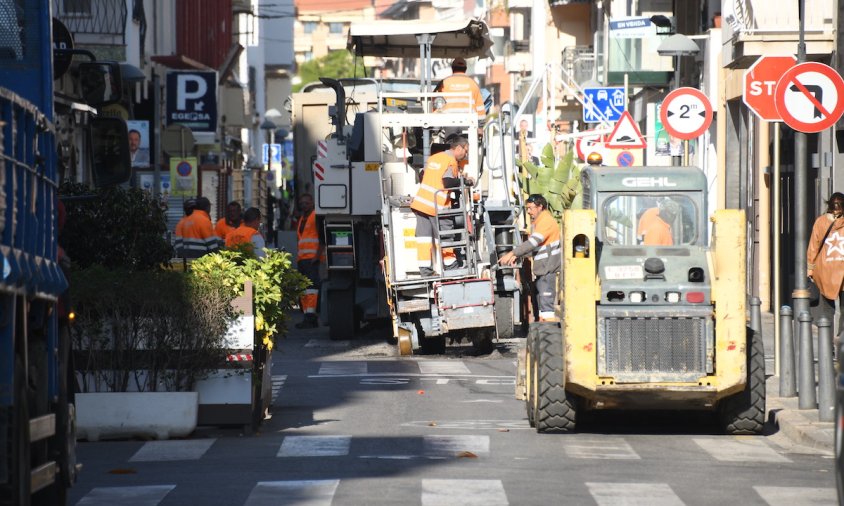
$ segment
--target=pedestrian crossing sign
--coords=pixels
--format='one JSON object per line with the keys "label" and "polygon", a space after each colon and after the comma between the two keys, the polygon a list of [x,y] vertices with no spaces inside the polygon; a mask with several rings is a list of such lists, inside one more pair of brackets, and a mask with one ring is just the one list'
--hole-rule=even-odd
{"label": "pedestrian crossing sign", "polygon": [[622,113],[626,110],[626,93],[624,87],[601,87],[599,88],[584,88],[583,120],[585,123],[614,122],[618,121],[621,117]]}

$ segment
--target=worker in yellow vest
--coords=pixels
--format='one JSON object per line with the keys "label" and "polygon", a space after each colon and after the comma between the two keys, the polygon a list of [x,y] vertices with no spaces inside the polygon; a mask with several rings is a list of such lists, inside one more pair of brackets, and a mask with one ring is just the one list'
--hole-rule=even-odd
{"label": "worker in yellow vest", "polygon": [[547,200],[540,194],[531,194],[526,201],[525,209],[532,219],[532,231],[528,239],[500,257],[498,262],[503,265],[513,265],[518,258],[533,253],[533,269],[537,294],[540,321],[554,321],[557,290],[557,276],[561,268],[561,256],[560,225],[547,209]]}
{"label": "worker in yellow vest", "polygon": [[298,200],[299,209],[301,214],[296,228],[298,240],[297,270],[311,281],[311,286],[305,289],[304,293],[300,300],[300,306],[304,314],[303,320],[294,326],[300,329],[319,327],[317,314],[318,300],[320,285],[320,263],[324,247],[321,231],[314,209],[313,197],[309,194],[302,194]]}
{"label": "worker in yellow vest", "polygon": [[[415,236],[417,249],[417,260],[420,275],[425,277],[436,275],[433,262],[435,248],[439,248],[438,230],[453,230],[453,218],[439,218],[439,226],[437,226],[437,210],[447,210],[451,208],[451,203],[447,189],[459,187],[462,174],[458,163],[467,157],[469,144],[465,137],[456,136],[451,140],[450,149],[430,156],[427,161],[417,193],[411,203],[411,208],[416,216]],[[444,247],[441,252],[444,267],[448,270],[460,267],[454,249]]]}

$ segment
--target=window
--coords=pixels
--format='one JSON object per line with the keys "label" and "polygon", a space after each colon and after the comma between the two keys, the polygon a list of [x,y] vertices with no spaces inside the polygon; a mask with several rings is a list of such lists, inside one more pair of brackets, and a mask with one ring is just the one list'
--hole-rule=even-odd
{"label": "window", "polygon": [[304,21],[303,24],[304,33],[307,34],[311,34],[316,30],[318,23],[314,21]]}
{"label": "window", "polygon": [[344,32],[344,24],[340,22],[333,22],[329,24],[329,32],[332,34],[343,34]]}
{"label": "window", "polygon": [[65,15],[91,15],[92,11],[92,0],[62,0],[62,9],[61,13]]}
{"label": "window", "polygon": [[678,194],[652,195],[623,195],[611,196],[604,201],[601,211],[601,219],[604,241],[611,245],[656,245],[666,246],[696,243],[698,237],[697,222],[697,208],[693,200],[687,195]]}

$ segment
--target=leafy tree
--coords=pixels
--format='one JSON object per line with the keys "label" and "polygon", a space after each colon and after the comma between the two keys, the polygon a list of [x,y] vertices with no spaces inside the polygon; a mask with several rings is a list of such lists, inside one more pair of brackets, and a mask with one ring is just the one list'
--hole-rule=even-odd
{"label": "leafy tree", "polygon": [[366,77],[366,72],[362,60],[358,58],[354,60],[352,55],[347,50],[335,50],[322,57],[306,62],[299,66],[298,75],[302,81],[298,84],[293,86],[293,92],[297,92],[306,84],[317,81],[319,77],[328,77],[335,79],[357,77]]}

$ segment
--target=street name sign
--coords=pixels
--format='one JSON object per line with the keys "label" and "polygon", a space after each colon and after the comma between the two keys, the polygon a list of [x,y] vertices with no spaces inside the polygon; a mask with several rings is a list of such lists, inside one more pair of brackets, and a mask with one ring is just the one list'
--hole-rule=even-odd
{"label": "street name sign", "polygon": [[713,117],[713,111],[709,99],[697,88],[683,87],[674,90],[667,95],[662,103],[660,111],[660,119],[666,131],[672,136],[684,140],[690,140],[699,137],[711,124]]}
{"label": "street name sign", "polygon": [[757,60],[744,74],[743,97],[744,104],[760,118],[767,121],[782,121],[781,117],[777,111],[774,98],[777,83],[788,70],[796,65],[796,58],[792,56],[766,56]]}
{"label": "street name sign", "polygon": [[785,123],[795,130],[806,133],[817,133],[835,124],[844,112],[844,80],[832,67],[816,62],[810,62],[797,65],[786,71],[777,84],[775,91],[775,107]]}

